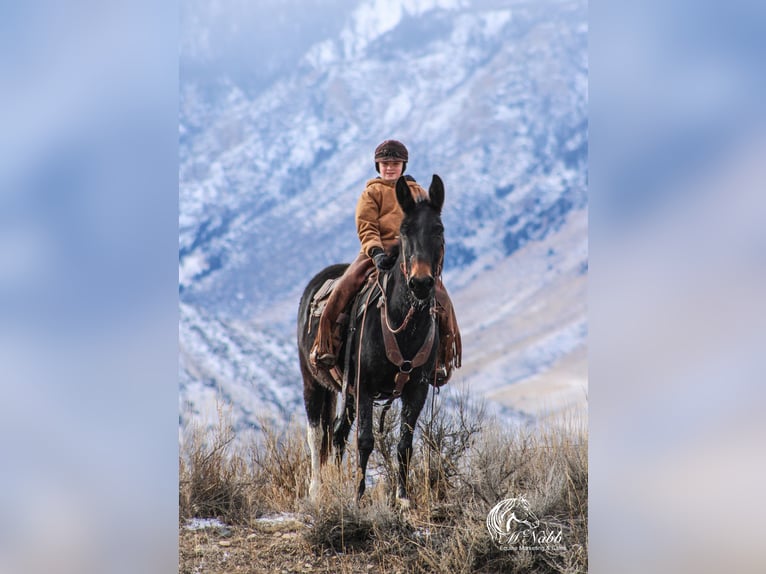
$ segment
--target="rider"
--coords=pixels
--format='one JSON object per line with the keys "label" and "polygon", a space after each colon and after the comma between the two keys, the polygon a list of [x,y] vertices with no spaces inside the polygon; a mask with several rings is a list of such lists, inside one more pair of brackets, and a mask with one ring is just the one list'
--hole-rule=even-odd
{"label": "rider", "polygon": [[[390,250],[398,244],[398,234],[403,214],[396,198],[395,183],[405,171],[408,159],[408,149],[398,140],[385,140],[375,150],[374,159],[376,171],[381,175],[368,181],[356,207],[356,226],[361,245],[361,251],[337,282],[320,317],[317,335],[310,354],[311,366],[328,369],[336,364],[340,327],[335,323],[346,306],[361,287],[369,270],[374,266],[381,270],[391,269],[397,260],[397,253]],[[440,343],[437,359],[436,385],[441,386],[449,380],[453,369],[461,366],[461,338],[452,304],[440,277],[436,277],[436,290]],[[408,174],[406,180],[413,198],[417,202],[428,199],[428,193]]]}

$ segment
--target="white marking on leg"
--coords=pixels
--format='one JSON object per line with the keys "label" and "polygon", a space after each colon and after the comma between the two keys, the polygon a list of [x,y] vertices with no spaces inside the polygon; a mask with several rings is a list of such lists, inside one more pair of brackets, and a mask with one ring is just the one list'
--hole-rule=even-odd
{"label": "white marking on leg", "polygon": [[316,500],[319,493],[320,485],[320,454],[322,439],[322,434],[321,425],[308,425],[307,435],[311,458],[311,478],[309,490],[309,495],[312,500]]}

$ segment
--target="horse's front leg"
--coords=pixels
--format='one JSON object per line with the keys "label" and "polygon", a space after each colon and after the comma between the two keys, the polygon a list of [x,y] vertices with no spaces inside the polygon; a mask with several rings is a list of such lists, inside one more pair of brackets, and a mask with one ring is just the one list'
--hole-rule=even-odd
{"label": "horse's front leg", "polygon": [[363,393],[360,388],[358,420],[357,418],[358,431],[357,448],[359,460],[359,467],[361,478],[358,486],[357,501],[359,501],[365,492],[366,482],[366,469],[369,457],[374,447],[373,422],[373,402],[371,397]]}
{"label": "horse's front leg", "polygon": [[402,406],[400,428],[400,438],[397,450],[398,472],[398,481],[396,497],[399,504],[404,508],[408,508],[410,503],[407,488],[408,474],[412,453],[413,432],[422,409],[428,392],[428,384],[424,382],[418,383],[412,382],[408,384],[402,396]]}

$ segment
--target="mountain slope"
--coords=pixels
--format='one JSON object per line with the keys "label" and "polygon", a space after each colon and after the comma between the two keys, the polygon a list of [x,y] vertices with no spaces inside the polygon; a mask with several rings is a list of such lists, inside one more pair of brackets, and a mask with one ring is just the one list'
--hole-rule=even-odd
{"label": "mountain slope", "polygon": [[[582,355],[585,338],[584,276],[587,272],[587,15],[585,2],[426,1],[410,3],[363,2],[347,13],[339,30],[308,48],[297,67],[285,71],[266,87],[252,88],[229,78],[214,82],[182,77],[180,129],[180,195],[179,282],[186,320],[182,322],[182,409],[192,413],[207,375],[209,393],[244,401],[250,400],[208,381],[252,377],[257,368],[280,382],[271,399],[259,397],[264,411],[285,417],[300,390],[296,360],[287,358],[294,343],[295,312],[302,288],[313,274],[330,263],[352,260],[358,248],[353,219],[355,202],[367,179],[375,175],[371,155],[375,145],[388,136],[403,140],[411,150],[408,171],[427,187],[433,172],[445,180],[446,198],[443,216],[446,230],[445,282],[454,298],[466,336],[464,379],[483,394],[502,399],[504,388],[545,372],[573,353]],[[230,337],[229,328],[251,342],[241,344],[243,361],[257,361],[257,366],[231,366],[215,343],[218,337]],[[502,344],[491,358],[480,351],[483,331]],[[206,352],[187,350],[193,338],[185,332],[206,333]],[[564,290],[572,304],[565,308],[554,304]],[[262,333],[268,332],[277,346],[272,356]],[[585,378],[582,361],[576,362],[581,383]],[[250,393],[257,395],[265,383],[257,382]],[[499,293],[484,296],[489,283]],[[496,317],[491,327],[484,315]],[[255,357],[256,346],[266,354]],[[541,309],[537,315],[524,306]]]}

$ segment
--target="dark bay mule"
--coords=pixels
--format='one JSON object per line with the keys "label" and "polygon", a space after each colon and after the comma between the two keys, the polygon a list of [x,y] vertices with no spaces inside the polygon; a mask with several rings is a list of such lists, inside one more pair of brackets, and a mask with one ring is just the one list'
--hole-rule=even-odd
{"label": "dark bay mule", "polygon": [[408,467],[412,452],[413,431],[426,399],[435,366],[438,338],[435,317],[435,285],[440,275],[444,252],[444,231],[440,215],[444,200],[444,186],[438,175],[434,175],[429,190],[430,199],[416,203],[403,177],[396,182],[396,196],[404,215],[400,230],[398,263],[389,271],[381,272],[378,282],[384,292],[380,302],[369,306],[361,318],[352,317],[349,325],[351,334],[341,348],[338,357],[343,358],[349,345],[348,391],[342,399],[342,412],[336,417],[336,402],[341,388],[313,375],[308,359],[316,331],[316,320],[311,320],[311,303],[314,295],[328,279],[340,276],[348,265],[340,264],[327,267],[310,281],[300,301],[297,330],[300,366],[304,382],[304,400],[308,423],[308,441],[311,453],[311,473],[310,496],[316,497],[320,483],[320,467],[326,460],[333,444],[337,462],[341,460],[352,423],[358,413],[358,457],[361,479],[358,488],[358,499],[364,494],[366,466],[374,446],[373,425],[373,403],[377,401],[401,397],[400,437],[397,450],[398,470],[397,498],[403,506],[408,504],[407,487]]}

